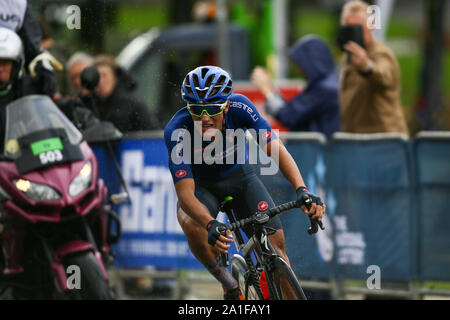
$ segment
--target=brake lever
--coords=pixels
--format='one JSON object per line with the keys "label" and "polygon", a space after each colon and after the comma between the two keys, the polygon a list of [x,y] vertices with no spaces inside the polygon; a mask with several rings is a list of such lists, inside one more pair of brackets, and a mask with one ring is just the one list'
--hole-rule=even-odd
{"label": "brake lever", "polygon": [[310,217],[309,217],[310,219],[311,227],[308,228],[308,234],[312,235],[313,234],[317,233],[319,226],[321,230],[324,230],[324,228],[323,224],[321,220],[314,219]]}
{"label": "brake lever", "polygon": [[[311,235],[317,233],[318,229],[324,230],[324,228],[323,224],[321,220],[314,219],[310,216],[307,217],[309,217],[311,226],[309,227],[307,231],[309,235]],[[302,199],[304,204],[306,207],[308,211],[309,211],[312,205],[312,199],[308,196],[305,194]]]}

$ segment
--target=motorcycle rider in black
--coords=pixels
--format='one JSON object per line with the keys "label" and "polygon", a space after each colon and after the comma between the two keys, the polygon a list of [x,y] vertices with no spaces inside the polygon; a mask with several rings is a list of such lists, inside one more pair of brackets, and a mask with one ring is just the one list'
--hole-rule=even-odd
{"label": "motorcycle rider in black", "polygon": [[[23,69],[24,63],[22,42],[18,35],[13,31],[6,28],[0,27],[0,150],[4,149],[4,139],[6,123],[6,106],[10,103],[24,96],[34,94],[48,94],[47,88],[39,83],[42,79],[36,81],[36,77],[23,74]],[[65,99],[60,99],[55,102],[66,115],[73,122],[79,127],[88,126],[88,122],[95,118],[90,111],[75,100]],[[2,233],[1,226],[2,208],[0,203],[0,248],[1,244]],[[3,261],[2,250],[0,250],[0,269],[1,271]]]}
{"label": "motorcycle rider in black", "polygon": [[[92,112],[84,106],[81,100],[77,99],[55,98],[54,94],[57,90],[49,90],[49,86],[44,83],[51,78],[47,76],[41,77],[38,72],[34,77],[23,74],[24,58],[22,41],[16,33],[9,29],[0,27],[0,128],[4,128],[5,124],[5,107],[11,102],[23,96],[34,94],[40,94],[49,95],[70,120],[80,129],[86,126],[94,118]],[[3,148],[3,140],[4,132],[0,129],[0,148]]]}
{"label": "motorcycle rider in black", "polygon": [[[22,41],[16,33],[6,28],[0,28],[0,128],[4,128],[6,119],[5,118],[5,107],[11,102],[25,95],[36,93],[41,93],[29,76],[23,76],[22,69],[24,64],[23,53],[23,48]],[[0,129],[0,142],[3,146],[3,138],[4,132]]]}
{"label": "motorcycle rider in black", "polygon": [[34,16],[30,6],[27,0],[2,0],[0,3],[0,27],[8,29],[16,33],[21,40],[23,48],[23,66],[32,77],[35,86],[39,87],[40,93],[48,95],[51,97],[55,96],[57,89],[57,84],[53,72],[53,68],[62,69],[62,65],[52,56],[47,52],[42,50],[40,43],[42,36],[40,28],[38,23]]}

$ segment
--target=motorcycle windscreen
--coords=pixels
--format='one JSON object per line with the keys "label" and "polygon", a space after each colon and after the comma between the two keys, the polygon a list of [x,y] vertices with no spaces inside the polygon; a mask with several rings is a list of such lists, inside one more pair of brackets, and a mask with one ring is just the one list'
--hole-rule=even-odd
{"label": "motorcycle windscreen", "polygon": [[52,128],[34,132],[28,135],[23,136],[17,140],[20,148],[20,156],[14,160],[18,171],[21,174],[55,165],[78,161],[85,159],[78,144],[71,144],[64,129],[60,128]]}

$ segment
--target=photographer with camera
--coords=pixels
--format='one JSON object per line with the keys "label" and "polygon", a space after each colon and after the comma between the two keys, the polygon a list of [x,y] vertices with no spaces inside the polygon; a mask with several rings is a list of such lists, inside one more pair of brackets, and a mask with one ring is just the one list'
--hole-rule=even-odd
{"label": "photographer with camera", "polygon": [[345,132],[358,133],[394,132],[409,134],[400,101],[400,72],[397,60],[392,51],[383,43],[373,38],[374,27],[371,23],[368,4],[360,0],[347,2],[344,6],[341,13],[341,26],[339,33],[338,42],[342,50],[346,52],[347,60],[343,63],[340,80],[340,96],[341,130]]}

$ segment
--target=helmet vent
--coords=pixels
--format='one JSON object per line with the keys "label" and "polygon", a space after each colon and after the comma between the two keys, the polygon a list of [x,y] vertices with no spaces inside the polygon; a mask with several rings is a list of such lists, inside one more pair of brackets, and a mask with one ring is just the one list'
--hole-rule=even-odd
{"label": "helmet vent", "polygon": [[223,75],[221,75],[218,80],[216,84],[217,85],[223,86],[224,83],[226,79],[227,78]]}
{"label": "helmet vent", "polygon": [[188,95],[192,97],[194,96],[194,94],[192,88],[191,89],[190,85],[186,85],[185,87]]}
{"label": "helmet vent", "polygon": [[193,74],[192,77],[193,82],[195,90],[196,89],[199,87],[199,80],[197,75],[195,74]]}
{"label": "helmet vent", "polygon": [[229,80],[227,85],[223,91],[222,94],[225,95],[229,95],[231,93],[232,87],[232,82],[233,81]]}
{"label": "helmet vent", "polygon": [[205,81],[205,85],[204,87],[208,89],[211,85],[214,77],[215,76],[211,75],[210,76],[209,75]]}
{"label": "helmet vent", "polygon": [[210,92],[210,96],[216,96],[214,95],[218,94],[222,87],[222,85],[215,85],[211,93]]}
{"label": "helmet vent", "polygon": [[204,78],[208,72],[208,68],[202,68],[201,74],[202,78]]}
{"label": "helmet vent", "polygon": [[207,92],[207,88],[205,89],[197,89],[197,93],[199,98],[202,99],[204,99]]}
{"label": "helmet vent", "polygon": [[189,96],[194,97],[194,94],[192,89],[189,83],[189,79],[188,75],[185,79],[184,84],[186,85],[184,85],[186,92]]}

